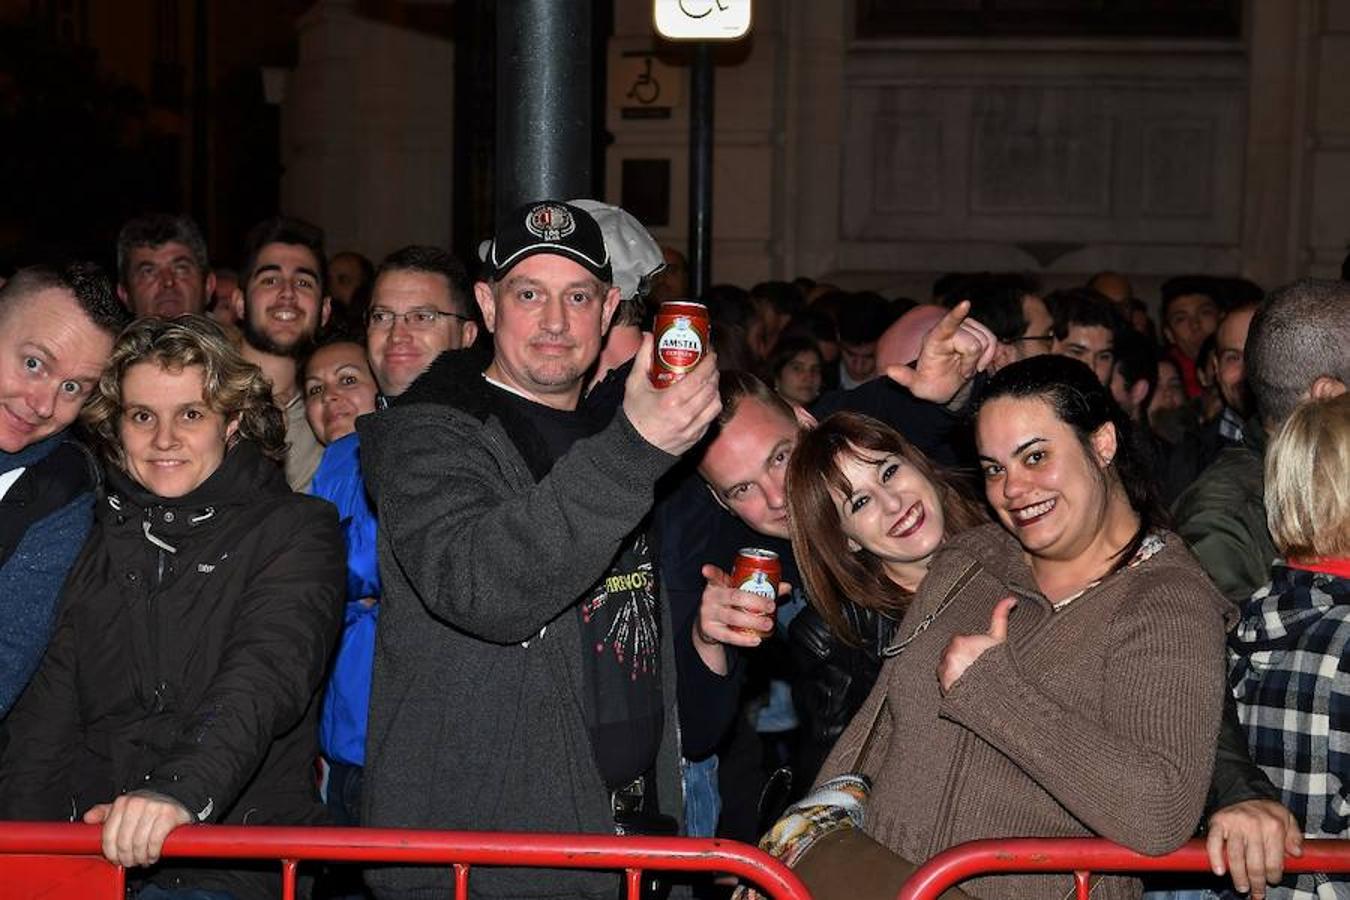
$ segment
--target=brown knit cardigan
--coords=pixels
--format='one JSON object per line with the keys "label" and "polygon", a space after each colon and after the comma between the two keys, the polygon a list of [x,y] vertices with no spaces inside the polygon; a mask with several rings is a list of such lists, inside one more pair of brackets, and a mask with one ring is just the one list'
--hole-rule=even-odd
{"label": "brown knit cardigan", "polygon": [[[910,636],[964,577],[968,581],[922,633],[886,663],[876,686],[823,766],[820,781],[847,771],[864,771],[875,783],[866,814],[866,832],[905,858],[921,862],[956,844],[979,838],[1100,835],[1150,855],[1174,850],[1195,832],[1209,783],[1224,689],[1225,616],[1233,612],[1176,535],[1163,533],[1165,546],[1152,557],[1113,574],[1056,613],[1038,589],[1017,541],[996,523],[969,531],[943,547],[895,635],[898,642]],[[1020,598],[1009,619],[1008,641],[981,654],[943,698],[936,674],[941,654],[953,635],[986,632],[996,601],[1011,594]],[[1071,875],[985,877],[965,883],[963,889],[981,898],[1060,898],[1074,894]],[[1094,883],[1093,898],[1138,897],[1138,881],[1112,876]]]}

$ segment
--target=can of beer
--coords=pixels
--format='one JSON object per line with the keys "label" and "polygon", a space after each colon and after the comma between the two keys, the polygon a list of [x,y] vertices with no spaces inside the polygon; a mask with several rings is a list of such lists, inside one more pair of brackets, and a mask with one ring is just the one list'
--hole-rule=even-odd
{"label": "can of beer", "polygon": [[655,388],[664,389],[673,384],[697,364],[708,351],[710,332],[710,321],[707,309],[703,304],[690,301],[670,301],[662,304],[656,316],[654,327],[654,346],[649,377]]}
{"label": "can of beer", "polygon": [[[734,589],[752,593],[776,602],[778,585],[781,580],[782,570],[778,554],[772,551],[758,548],[741,548],[738,553],[732,571],[731,582]],[[733,627],[733,630],[743,633],[760,635],[764,634],[753,629]]]}

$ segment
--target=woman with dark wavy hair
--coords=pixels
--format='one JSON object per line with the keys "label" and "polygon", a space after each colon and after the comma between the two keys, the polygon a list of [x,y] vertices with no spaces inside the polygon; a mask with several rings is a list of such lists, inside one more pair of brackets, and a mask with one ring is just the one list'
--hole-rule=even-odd
{"label": "woman with dark wavy hair", "polygon": [[79,820],[102,825],[103,853],[111,862],[143,870],[132,874],[143,898],[173,896],[179,889],[196,888],[195,898],[260,898],[278,895],[279,879],[264,866],[157,866],[164,840],[173,829],[187,823],[312,824],[323,818],[311,770],[317,751],[314,699],[342,617],[344,546],[331,505],[290,491],[278,463],[285,453],[284,422],[259,369],[243,360],[216,323],[198,315],[173,319],[141,318],[121,334],[85,418],[107,461],[107,491],[96,510],[96,526],[65,584],[57,630],[41,668],[7,721],[10,738],[0,768],[0,819]]}

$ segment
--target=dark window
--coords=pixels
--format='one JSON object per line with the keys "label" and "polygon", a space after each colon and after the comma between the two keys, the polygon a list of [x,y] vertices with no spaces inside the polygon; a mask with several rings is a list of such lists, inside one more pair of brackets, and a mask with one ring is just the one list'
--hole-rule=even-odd
{"label": "dark window", "polygon": [[1067,36],[1232,38],[1241,36],[1241,0],[857,0],[856,36],[862,39],[911,36]]}
{"label": "dark window", "polygon": [[649,228],[667,226],[670,221],[670,161],[666,159],[625,159],[621,167],[621,195],[620,206]]}

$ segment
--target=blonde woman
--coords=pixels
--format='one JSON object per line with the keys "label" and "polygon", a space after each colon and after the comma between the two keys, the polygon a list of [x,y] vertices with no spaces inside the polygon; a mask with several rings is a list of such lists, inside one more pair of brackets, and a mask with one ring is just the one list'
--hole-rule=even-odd
{"label": "blonde woman", "polygon": [[157,867],[164,840],[173,829],[189,823],[310,824],[323,818],[311,767],[317,753],[314,698],[341,621],[344,548],[331,505],[290,492],[278,462],[285,452],[284,421],[259,370],[242,359],[216,323],[198,315],[171,320],[142,318],[122,333],[86,412],[86,423],[102,445],[107,464],[107,491],[97,507],[95,528],[65,584],[56,634],[34,680],[7,721],[10,739],[0,766],[0,819],[81,820],[102,826],[103,855],[128,868],[143,899],[190,887],[215,900],[271,897],[280,881],[267,869]]}
{"label": "blonde woman", "polygon": [[[1265,503],[1270,532],[1283,559],[1272,566],[1271,583],[1253,594],[1229,643],[1230,679],[1253,759],[1281,791],[1283,803],[1293,812],[1308,837],[1350,838],[1350,393],[1330,400],[1306,403],[1296,409],[1271,442],[1265,458]],[[1266,894],[1271,898],[1341,897],[1350,892],[1350,881],[1343,876],[1302,875],[1289,877]]]}

